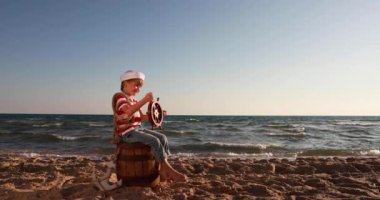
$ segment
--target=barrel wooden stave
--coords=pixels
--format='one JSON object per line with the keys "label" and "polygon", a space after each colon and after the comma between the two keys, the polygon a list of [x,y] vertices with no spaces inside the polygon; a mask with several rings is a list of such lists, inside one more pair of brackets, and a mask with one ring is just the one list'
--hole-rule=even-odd
{"label": "barrel wooden stave", "polygon": [[118,179],[123,179],[123,185],[128,186],[133,186],[154,187],[160,183],[159,170],[160,166],[159,163],[155,160],[153,155],[149,146],[141,143],[132,143],[128,144],[124,143],[119,145],[119,152],[117,162],[117,171]]}

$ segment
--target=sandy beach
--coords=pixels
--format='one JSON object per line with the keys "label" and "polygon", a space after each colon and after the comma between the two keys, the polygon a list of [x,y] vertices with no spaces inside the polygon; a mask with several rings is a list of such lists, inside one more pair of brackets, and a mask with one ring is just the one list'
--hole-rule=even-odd
{"label": "sandy beach", "polygon": [[91,177],[94,167],[98,173],[105,169],[102,164],[111,157],[104,157],[100,159],[94,159],[90,157],[57,157],[37,156],[29,157],[9,155],[3,155],[0,159],[0,199],[133,199],[380,199],[380,157],[353,157],[347,158],[339,157],[306,157],[294,159],[233,159],[199,158],[176,158],[170,160],[174,167],[188,176],[190,180],[186,183],[163,182],[156,188],[123,187],[111,191],[103,192],[94,187]]}

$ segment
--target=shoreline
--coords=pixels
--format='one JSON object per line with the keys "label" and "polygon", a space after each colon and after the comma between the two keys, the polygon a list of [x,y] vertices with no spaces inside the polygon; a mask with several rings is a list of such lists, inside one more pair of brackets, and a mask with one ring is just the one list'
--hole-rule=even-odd
{"label": "shoreline", "polygon": [[102,163],[109,161],[112,157],[106,156],[99,159],[93,159],[87,156],[72,157],[37,156],[29,157],[17,155],[1,155],[0,160],[0,194],[3,199],[74,199],[78,198],[89,199],[219,199],[254,199],[258,198],[271,199],[380,199],[380,157],[374,156],[336,157],[317,156],[290,158],[270,158],[266,159],[244,158],[217,158],[207,157],[203,158],[193,157],[172,158],[168,159],[172,166],[189,177],[189,183],[175,183],[163,182],[156,188],[123,187],[111,191],[103,192],[95,188],[92,183],[91,174],[95,168],[97,173],[102,173],[105,169]]}
{"label": "shoreline", "polygon": [[[243,152],[240,153],[230,152],[176,152],[170,155],[171,158],[189,158],[193,157],[200,158],[224,158],[233,159],[237,158],[254,159],[277,159],[286,158],[290,159],[294,158],[313,157],[375,157],[380,156],[380,150],[377,148],[373,149],[351,150],[327,150],[323,149],[309,150],[302,150],[290,152],[281,152],[283,153],[275,152],[245,153]],[[94,152],[90,153],[84,152],[78,152],[74,151],[70,152],[54,151],[39,150],[33,149],[18,149],[18,150],[11,148],[0,148],[0,156],[18,156],[35,157],[39,156],[60,157],[86,157],[99,158],[106,157],[112,155],[115,149],[108,153],[102,152]]]}

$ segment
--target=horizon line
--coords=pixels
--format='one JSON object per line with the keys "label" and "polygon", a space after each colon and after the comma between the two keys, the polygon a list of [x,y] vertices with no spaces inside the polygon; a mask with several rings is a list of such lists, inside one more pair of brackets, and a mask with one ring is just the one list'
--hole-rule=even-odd
{"label": "horizon line", "polygon": [[[263,115],[257,114],[249,115],[245,114],[239,115],[233,114],[227,115],[229,114],[170,114],[166,116],[245,116],[249,117],[250,116],[255,117],[253,116],[264,117],[277,117],[275,116],[284,117],[380,117],[380,115],[340,115],[336,114],[326,115],[302,115],[292,114],[288,115],[284,114],[268,114]],[[0,115],[108,115],[112,116],[114,114],[92,114],[84,113],[82,114],[78,113],[0,113]]]}

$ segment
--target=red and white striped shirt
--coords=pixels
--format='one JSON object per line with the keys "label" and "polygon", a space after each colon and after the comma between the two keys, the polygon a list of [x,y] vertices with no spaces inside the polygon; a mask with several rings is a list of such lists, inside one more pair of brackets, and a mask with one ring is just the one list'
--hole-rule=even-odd
{"label": "red and white striped shirt", "polygon": [[117,93],[113,96],[113,98],[112,103],[114,111],[115,132],[119,135],[122,135],[132,130],[133,130],[141,125],[141,118],[142,114],[141,110],[135,112],[132,116],[128,116],[123,110],[125,106],[129,107],[137,103],[138,101],[132,97],[125,94],[121,92]]}

